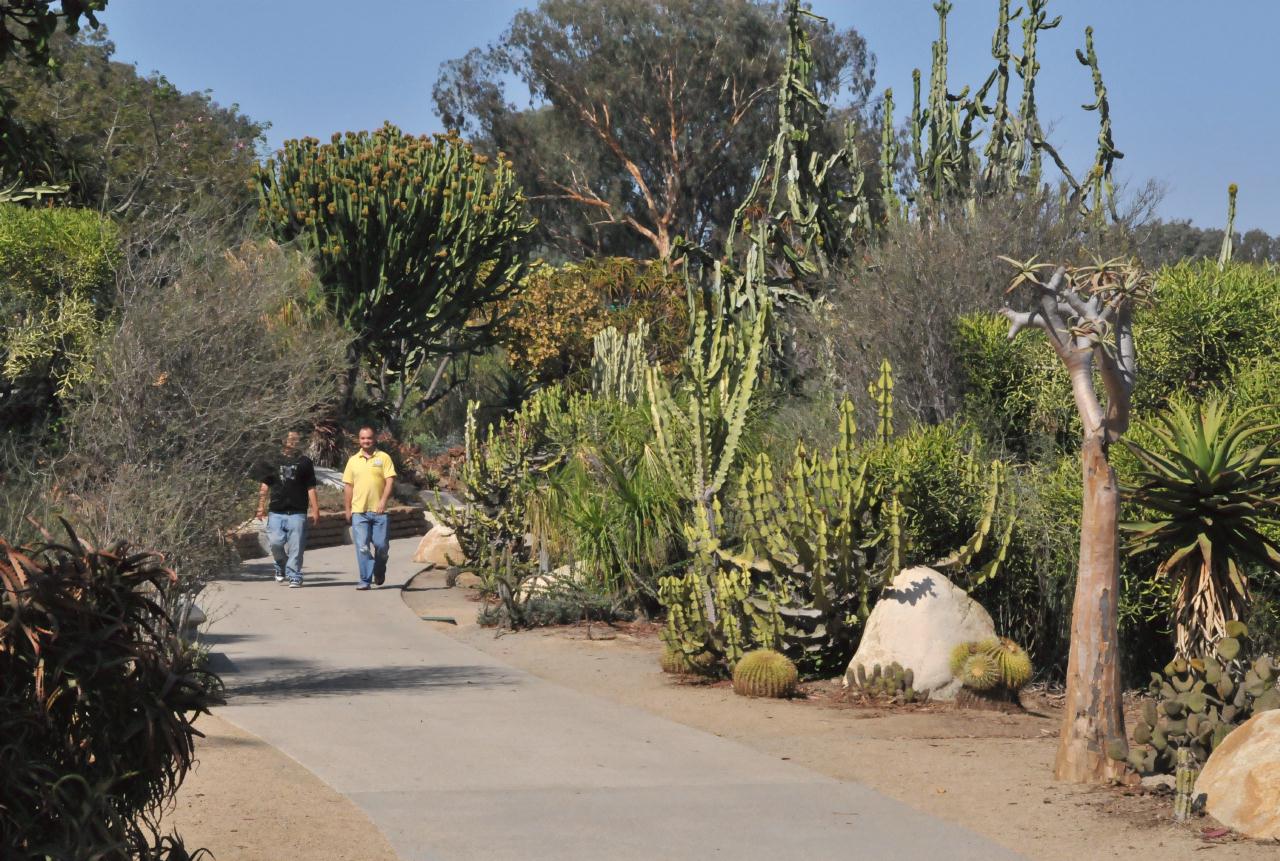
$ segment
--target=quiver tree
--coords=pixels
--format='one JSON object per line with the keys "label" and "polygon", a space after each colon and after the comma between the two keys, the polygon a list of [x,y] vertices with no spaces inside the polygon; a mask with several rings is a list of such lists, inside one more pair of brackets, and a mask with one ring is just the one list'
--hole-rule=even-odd
{"label": "quiver tree", "polygon": [[290,141],[258,171],[262,223],[278,241],[299,240],[315,253],[323,291],[319,298],[353,334],[346,397],[349,406],[355,380],[363,364],[375,394],[385,400],[390,417],[398,420],[425,367],[436,369],[419,404],[424,407],[439,398],[438,385],[449,359],[480,350],[491,343],[502,317],[497,303],[516,289],[524,268],[523,241],[533,228],[508,160],[479,155],[456,135],[408,136],[389,123],[376,131],[336,135],[324,146],[313,138]]}
{"label": "quiver tree", "polygon": [[[1124,764],[1109,754],[1124,746],[1118,633],[1120,492],[1108,449],[1127,431],[1136,370],[1132,325],[1132,305],[1148,292],[1148,280],[1135,265],[1114,261],[1080,269],[1056,268],[1046,283],[1040,276],[1050,265],[1009,261],[1020,269],[1009,290],[1025,285],[1035,290],[1036,298],[1029,311],[1001,310],[1010,322],[1010,339],[1029,326],[1041,329],[1070,375],[1074,399],[1082,425],[1083,492],[1079,568],[1073,610],[1065,708],[1055,769],[1057,779],[1073,782],[1097,782],[1119,774]],[[1094,376],[1101,381],[1101,395]]]}

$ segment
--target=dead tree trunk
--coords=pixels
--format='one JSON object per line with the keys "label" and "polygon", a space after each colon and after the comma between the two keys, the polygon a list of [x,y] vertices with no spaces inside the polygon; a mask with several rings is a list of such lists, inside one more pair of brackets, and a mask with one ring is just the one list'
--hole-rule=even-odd
{"label": "dead tree trunk", "polygon": [[[1131,307],[1146,285],[1136,266],[1108,264],[1068,273],[1065,267],[1057,267],[1047,285],[1037,275],[1044,266],[1017,264],[1021,270],[1013,285],[1029,284],[1038,291],[1038,302],[1029,312],[1001,311],[1011,321],[1010,338],[1029,325],[1042,330],[1071,376],[1073,395],[1083,425],[1082,460],[1083,485],[1079,567],[1073,610],[1066,697],[1054,777],[1078,783],[1101,782],[1125,772],[1124,762],[1110,754],[1125,747],[1118,645],[1119,548],[1119,492],[1115,474],[1108,458],[1109,447],[1127,430],[1136,366],[1131,320]],[[1095,370],[1102,381],[1106,405],[1094,385]]]}

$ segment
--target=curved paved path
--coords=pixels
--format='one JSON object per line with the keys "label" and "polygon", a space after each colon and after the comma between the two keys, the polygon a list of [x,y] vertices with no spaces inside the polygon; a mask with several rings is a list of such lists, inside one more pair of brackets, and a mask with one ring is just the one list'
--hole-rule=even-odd
{"label": "curved paved path", "polygon": [[363,809],[405,859],[670,859],[719,857],[730,859],[1011,859],[1018,856],[970,832],[907,807],[857,784],[837,781],[724,739],[627,707],[585,695],[531,676],[432,629],[406,608],[397,590],[417,569],[409,560],[417,539],[394,541],[386,588],[356,592],[350,546],[311,551],[306,557],[307,587],[293,591],[273,582],[266,562],[250,563],[209,596],[213,657],[229,688],[228,704],[218,713],[289,754]]}

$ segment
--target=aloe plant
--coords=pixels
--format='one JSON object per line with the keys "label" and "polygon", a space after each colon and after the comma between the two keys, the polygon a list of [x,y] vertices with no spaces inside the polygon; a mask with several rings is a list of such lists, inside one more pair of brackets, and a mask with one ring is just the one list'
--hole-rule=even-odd
{"label": "aloe plant", "polygon": [[1267,534],[1268,527],[1280,525],[1280,455],[1273,432],[1280,426],[1261,421],[1255,408],[1233,417],[1224,401],[1212,398],[1194,409],[1175,402],[1149,430],[1157,442],[1150,448],[1127,440],[1140,465],[1136,483],[1125,488],[1132,501],[1149,511],[1148,520],[1123,524],[1132,535],[1130,554],[1154,552],[1164,557],[1156,573],[1179,580],[1174,609],[1177,653],[1185,658],[1202,656],[1212,642],[1225,635],[1228,621],[1243,619],[1249,600],[1248,570],[1253,567],[1280,572],[1280,549]]}

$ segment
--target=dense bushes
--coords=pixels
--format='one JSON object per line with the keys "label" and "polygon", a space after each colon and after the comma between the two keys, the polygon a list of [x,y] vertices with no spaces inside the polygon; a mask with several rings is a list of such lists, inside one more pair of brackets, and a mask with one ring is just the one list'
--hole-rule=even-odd
{"label": "dense bushes", "polygon": [[615,257],[602,257],[556,267],[543,264],[531,269],[519,294],[504,304],[503,311],[512,315],[502,340],[513,368],[540,381],[550,382],[581,371],[591,362],[593,337],[610,325],[624,332],[632,330],[640,319],[647,322],[655,358],[668,365],[682,352],[688,326],[683,279],[668,272],[661,262]]}
{"label": "dense bushes", "polygon": [[183,642],[156,598],[176,580],[175,573],[161,566],[159,557],[120,542],[98,551],[80,542],[69,529],[66,543],[14,548],[0,539],[0,856],[7,858],[54,858],[126,861],[189,858],[179,839],[157,835],[157,821],[193,763],[194,719],[216,700],[221,683]]}
{"label": "dense bushes", "polygon": [[27,209],[15,204],[0,204],[0,320],[4,321],[0,339],[0,428],[29,430],[57,415],[63,398],[90,375],[93,353],[106,330],[106,321],[112,305],[115,268],[119,258],[118,231],[111,222],[90,211],[66,208]]}
{"label": "dense bushes", "polygon": [[285,430],[310,417],[334,396],[346,341],[326,316],[305,314],[301,298],[313,282],[305,260],[270,243],[245,245],[228,254],[210,253],[188,258],[177,281],[130,281],[120,295],[117,325],[95,357],[92,377],[78,390],[67,419],[69,454],[56,465],[64,507],[99,536],[142,536],[167,555],[187,585],[205,580],[235,561],[223,532],[247,517],[243,480],[253,463],[276,448]]}

